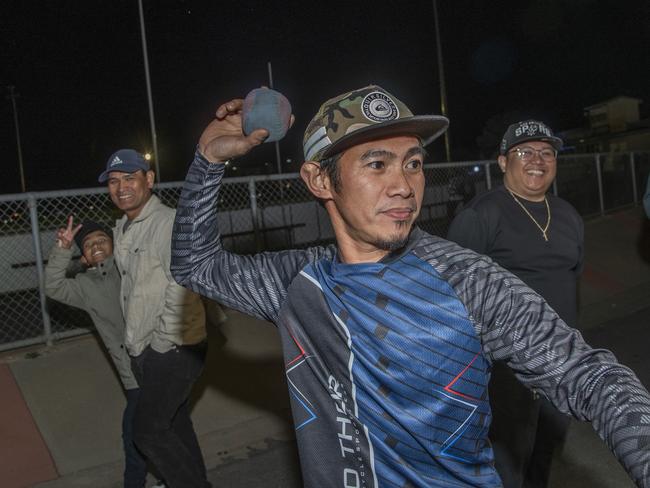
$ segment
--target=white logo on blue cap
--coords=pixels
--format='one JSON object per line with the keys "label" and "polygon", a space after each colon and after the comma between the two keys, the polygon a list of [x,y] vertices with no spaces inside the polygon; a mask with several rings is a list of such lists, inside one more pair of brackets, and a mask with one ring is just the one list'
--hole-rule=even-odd
{"label": "white logo on blue cap", "polygon": [[120,156],[115,156],[111,162],[109,167],[113,167],[117,165],[123,164],[123,161],[118,157]]}

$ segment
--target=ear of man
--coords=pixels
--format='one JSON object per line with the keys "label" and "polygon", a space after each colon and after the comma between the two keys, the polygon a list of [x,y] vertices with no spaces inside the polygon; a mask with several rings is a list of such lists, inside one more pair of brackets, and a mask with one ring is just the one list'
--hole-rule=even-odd
{"label": "ear of man", "polygon": [[333,197],[332,183],[326,171],[323,170],[318,162],[312,161],[305,161],[301,167],[300,172],[301,177],[312,194],[320,200],[331,200]]}
{"label": "ear of man", "polygon": [[155,173],[153,170],[149,170],[147,171],[145,177],[146,175],[147,184],[148,188],[152,189],[155,182]]}
{"label": "ear of man", "polygon": [[502,155],[499,155],[497,159],[498,164],[501,169],[501,170],[504,174],[506,171],[506,166],[507,160],[506,156]]}

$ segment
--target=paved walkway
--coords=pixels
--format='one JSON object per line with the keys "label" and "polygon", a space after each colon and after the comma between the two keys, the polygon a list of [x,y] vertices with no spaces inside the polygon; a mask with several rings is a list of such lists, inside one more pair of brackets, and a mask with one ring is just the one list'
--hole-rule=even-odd
{"label": "paved walkway", "polygon": [[[3,354],[0,358],[0,467],[0,487],[11,488],[35,486],[41,488],[120,487],[122,464],[120,421],[124,400],[117,377],[94,337],[88,336],[56,344],[50,348],[35,348]],[[270,325],[235,312],[229,312],[229,319],[221,330],[227,341],[222,347],[222,337],[216,329],[211,331],[211,347],[205,373],[194,394],[193,418],[214,486],[280,486],[287,488],[300,485],[277,331]],[[650,364],[641,360],[645,353],[638,349],[649,342],[644,327],[650,301],[650,229],[640,210],[633,209],[590,221],[586,226],[586,266],[580,289],[581,326],[586,336],[622,351],[621,355],[632,365],[638,358],[637,371],[650,371]],[[559,463],[554,487],[626,487],[625,474],[589,426],[575,423],[572,428],[568,448]]]}

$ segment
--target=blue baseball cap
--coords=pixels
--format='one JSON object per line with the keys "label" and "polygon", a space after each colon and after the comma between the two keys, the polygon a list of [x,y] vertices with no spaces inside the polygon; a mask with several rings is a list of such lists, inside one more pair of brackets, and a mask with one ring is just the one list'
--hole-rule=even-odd
{"label": "blue baseball cap", "polygon": [[150,167],[143,155],[132,149],[120,149],[110,156],[107,162],[105,171],[99,176],[98,181],[101,183],[107,182],[109,175],[109,173],[114,171],[128,173],[133,173],[142,170],[146,172],[150,170]]}

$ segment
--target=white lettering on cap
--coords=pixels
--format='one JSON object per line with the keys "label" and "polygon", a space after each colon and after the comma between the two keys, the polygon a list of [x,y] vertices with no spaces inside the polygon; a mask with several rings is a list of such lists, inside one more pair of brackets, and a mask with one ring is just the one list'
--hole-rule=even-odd
{"label": "white lettering on cap", "polygon": [[534,122],[532,123],[525,122],[520,125],[516,128],[515,132],[515,136],[518,137],[522,135],[530,136],[534,136],[539,133],[547,136],[552,137],[552,135],[549,128],[542,124]]}

